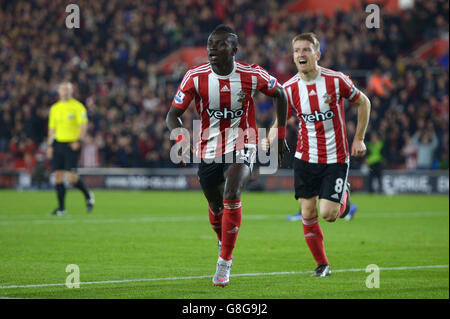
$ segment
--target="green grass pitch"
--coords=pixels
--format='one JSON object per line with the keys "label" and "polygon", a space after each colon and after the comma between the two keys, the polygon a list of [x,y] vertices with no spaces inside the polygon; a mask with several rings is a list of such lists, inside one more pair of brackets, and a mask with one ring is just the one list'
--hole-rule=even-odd
{"label": "green grass pitch", "polygon": [[[325,246],[333,274],[325,278],[310,278],[315,264],[304,240],[301,222],[289,222],[284,219],[298,209],[292,193],[266,193],[248,192],[243,194],[243,219],[235,251],[230,285],[225,288],[213,287],[211,281],[217,258],[216,237],[209,224],[206,202],[200,192],[124,191],[96,191],[96,206],[93,213],[87,215],[81,192],[69,190],[66,197],[67,216],[57,217],[47,214],[56,206],[56,194],[52,191],[18,192],[4,189],[0,194],[0,298],[162,298],[166,299],[243,298],[308,299],[349,298],[366,299],[389,298],[449,298],[449,207],[448,196],[414,195],[391,196],[352,194],[352,201],[359,205],[359,211],[353,221],[338,220],[335,224],[320,220],[325,238]],[[68,264],[79,265],[81,288],[66,288],[66,278],[71,274],[65,270]],[[380,267],[379,288],[366,288],[366,278],[371,274],[364,271],[370,263]]]}

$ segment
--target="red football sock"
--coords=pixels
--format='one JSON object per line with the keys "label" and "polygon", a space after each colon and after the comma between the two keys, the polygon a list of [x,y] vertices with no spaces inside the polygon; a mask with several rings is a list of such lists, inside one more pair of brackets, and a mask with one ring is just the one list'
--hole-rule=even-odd
{"label": "red football sock", "polygon": [[328,262],[325,251],[323,241],[323,234],[318,221],[318,217],[308,219],[302,217],[302,221],[305,238],[307,244],[318,266],[319,265],[324,264],[328,264]]}
{"label": "red football sock", "polygon": [[237,199],[235,200],[223,200],[224,206],[224,211],[222,219],[222,248],[220,256],[223,259],[228,260],[232,260],[232,254],[241,224],[242,214],[241,200]]}
{"label": "red football sock", "polygon": [[216,232],[218,240],[221,241],[222,235],[222,223],[223,209],[222,209],[218,212],[214,212],[209,206],[209,220],[212,227],[215,232]]}
{"label": "red football sock", "polygon": [[348,192],[345,192],[344,197],[342,205],[341,203],[340,211],[336,219],[340,218],[344,212],[346,208],[348,195]]}

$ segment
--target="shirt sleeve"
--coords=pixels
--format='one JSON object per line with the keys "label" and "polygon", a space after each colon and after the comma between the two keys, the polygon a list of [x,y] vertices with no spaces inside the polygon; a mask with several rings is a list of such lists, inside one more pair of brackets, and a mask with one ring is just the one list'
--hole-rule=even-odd
{"label": "shirt sleeve", "polygon": [[271,96],[275,93],[277,86],[278,82],[276,78],[270,75],[267,71],[256,64],[255,64],[251,67],[256,71],[257,81],[257,89],[261,92],[266,95]]}
{"label": "shirt sleeve", "polygon": [[195,95],[195,88],[192,77],[191,76],[191,72],[188,71],[185,75],[179,87],[173,100],[172,105],[180,109],[185,110],[188,108],[191,102]]}
{"label": "shirt sleeve", "polygon": [[50,109],[49,113],[49,117],[48,128],[51,129],[55,129],[56,125],[55,111],[55,109],[53,105]]}
{"label": "shirt sleeve", "polygon": [[359,98],[360,94],[360,92],[353,83],[349,76],[346,75],[342,73],[340,73],[339,80],[339,87],[340,95],[345,98],[349,100],[350,102],[354,102]]}
{"label": "shirt sleeve", "polygon": [[83,124],[88,122],[87,112],[86,109],[83,104],[80,103],[79,105],[79,109],[77,119],[78,124]]}
{"label": "shirt sleeve", "polygon": [[287,116],[287,120],[291,119],[290,118],[293,114],[293,110],[294,108],[292,103],[292,97],[289,91],[288,92],[288,87],[283,86],[283,89],[285,93],[287,100],[287,107],[288,111]]}

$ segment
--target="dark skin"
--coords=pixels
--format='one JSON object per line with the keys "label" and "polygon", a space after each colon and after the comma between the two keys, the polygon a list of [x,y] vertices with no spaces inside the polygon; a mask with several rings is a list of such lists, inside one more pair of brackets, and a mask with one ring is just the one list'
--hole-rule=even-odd
{"label": "dark skin", "polygon": [[[232,200],[239,199],[243,190],[251,175],[250,168],[243,163],[232,163],[224,173],[225,182],[214,189],[202,189],[211,209],[215,212],[219,212],[223,207],[223,200]],[[208,59],[214,72],[219,75],[225,76],[233,72],[235,56],[237,52],[237,36],[223,31],[218,31],[210,34],[207,44]],[[277,86],[276,92],[272,96],[276,109],[279,126],[285,126],[287,114],[287,101],[281,86]],[[182,127],[182,122],[180,118],[184,111],[172,105],[166,117],[166,123],[170,131],[174,129]],[[287,142],[283,139],[278,142],[278,157],[280,165],[284,153],[287,149]]]}

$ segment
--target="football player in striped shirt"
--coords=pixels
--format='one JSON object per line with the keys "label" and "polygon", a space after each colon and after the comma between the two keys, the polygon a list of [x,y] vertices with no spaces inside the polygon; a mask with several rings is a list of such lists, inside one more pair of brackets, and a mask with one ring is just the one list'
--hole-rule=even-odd
{"label": "football player in striped shirt", "polygon": [[[238,43],[237,33],[231,28],[220,24],[209,36],[207,42],[208,62],[190,69],[183,78],[166,118],[167,125],[170,131],[182,127],[181,116],[193,100],[201,125],[201,132],[196,141],[196,156],[201,159],[198,172],[199,180],[204,194],[209,205],[209,217],[210,223],[218,238],[219,255],[213,282],[214,286],[226,286],[229,282],[230,271],[232,264],[232,254],[241,224],[242,211],[241,202],[241,193],[250,177],[255,159],[257,140],[257,130],[253,97],[258,91],[273,98],[277,111],[279,140],[278,153],[280,161],[285,149],[285,127],[287,112],[287,101],[281,85],[261,67],[255,64],[251,65],[235,60]],[[176,141],[180,143],[187,140],[181,133]]]}
{"label": "football player in striped shirt", "polygon": [[[303,228],[306,242],[317,264],[316,269],[313,276],[322,277],[331,274],[329,263],[325,251],[323,241],[323,234],[318,221],[318,214],[329,223],[346,216],[350,209],[348,176],[350,156],[362,157],[366,152],[366,147],[364,141],[370,114],[370,101],[352,82],[349,77],[340,72],[327,69],[318,65],[320,57],[320,44],[315,34],[311,33],[305,33],[295,36],[292,41],[293,57],[298,73],[283,85],[288,98],[288,118],[294,113],[299,121],[297,147],[293,164],[294,170],[294,176],[295,198],[299,200],[301,208]],[[351,149],[348,144],[345,122],[344,99],[348,100],[358,107],[357,126]],[[277,125],[276,120],[269,134],[269,139],[272,140]],[[317,205],[320,198],[319,211]],[[267,139],[264,143],[270,144]]]}

